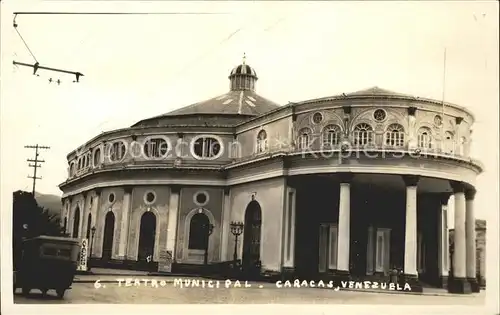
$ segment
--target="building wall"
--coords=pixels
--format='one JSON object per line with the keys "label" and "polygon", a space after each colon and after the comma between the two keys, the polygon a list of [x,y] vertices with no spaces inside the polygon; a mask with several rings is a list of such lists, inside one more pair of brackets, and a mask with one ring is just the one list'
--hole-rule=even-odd
{"label": "building wall", "polygon": [[[104,236],[105,219],[108,212],[113,212],[115,219],[114,224],[112,258],[117,258],[118,252],[118,241],[120,237],[120,226],[122,211],[123,189],[119,187],[114,187],[110,188],[102,189],[97,211],[96,212],[96,230],[93,251],[95,257],[102,257]],[[116,199],[112,202],[110,202],[109,197],[113,193]]]}
{"label": "building wall", "polygon": [[[199,212],[204,213],[209,218],[210,223],[214,225],[212,234],[209,239],[208,262],[216,262],[220,260],[221,229],[222,219],[223,197],[223,188],[201,187],[183,187],[180,194],[177,232],[176,251],[176,263],[203,264],[203,259],[204,251],[192,250],[188,249],[189,241],[189,227],[192,216]],[[206,204],[200,205],[195,202],[195,195],[200,192],[205,192],[208,196],[208,200]]]}
{"label": "building wall", "polygon": [[[252,200],[252,195],[255,195],[255,199],[260,205],[262,213],[261,240],[261,249],[260,253],[262,268],[263,271],[272,271],[277,272],[281,271],[282,263],[282,239],[283,235],[282,230],[285,199],[285,193],[286,183],[284,178],[275,178],[236,186],[231,188],[230,197],[231,212],[230,221],[239,221],[244,222],[246,208]],[[228,243],[228,253],[233,253],[235,237],[230,233],[230,239]],[[244,241],[241,236],[238,241],[238,258],[242,259],[242,247]]]}
{"label": "building wall", "polygon": [[268,141],[268,150],[271,151],[279,150],[281,144],[284,149],[290,142],[291,134],[292,118],[289,116],[274,121],[255,126],[242,132],[237,135],[237,142],[241,149],[241,157],[248,157],[256,154],[257,136],[262,129],[266,132]]}
{"label": "building wall", "polygon": [[[170,189],[166,186],[138,186],[133,189],[132,193],[129,217],[129,231],[126,258],[135,261],[138,257],[138,251],[140,231],[141,219],[144,214],[149,211],[153,212],[156,219],[155,242],[155,248],[153,256],[153,261],[158,261],[160,248],[166,248],[168,216]],[[155,199],[152,203],[148,203],[144,197],[150,192],[156,195]]]}
{"label": "building wall", "polygon": [[[486,269],[486,221],[484,220],[476,219],[476,274],[479,275],[482,285],[485,285]],[[451,247],[454,243],[454,229],[449,229],[449,243]],[[453,254],[450,257],[451,261],[453,258]]]}

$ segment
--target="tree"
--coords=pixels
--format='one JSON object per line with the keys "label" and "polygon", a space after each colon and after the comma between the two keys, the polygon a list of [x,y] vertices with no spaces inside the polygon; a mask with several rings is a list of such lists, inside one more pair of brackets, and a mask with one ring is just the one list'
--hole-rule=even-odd
{"label": "tree", "polygon": [[21,191],[17,191],[13,193],[13,223],[12,227],[13,239],[13,245],[14,267],[16,266],[21,254],[21,249],[22,239],[28,237],[33,237],[41,235],[58,236],[64,236],[64,228],[60,225],[60,221],[56,214],[50,214],[48,209],[46,209],[38,205],[32,193]]}

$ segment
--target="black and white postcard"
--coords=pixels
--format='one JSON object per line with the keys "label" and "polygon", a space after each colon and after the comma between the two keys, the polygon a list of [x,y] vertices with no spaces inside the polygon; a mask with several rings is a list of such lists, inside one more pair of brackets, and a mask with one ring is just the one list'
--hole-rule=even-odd
{"label": "black and white postcard", "polygon": [[1,307],[4,314],[121,313],[214,314],[275,313],[305,314],[388,313],[498,314],[498,267],[499,19],[497,2],[405,1],[381,2],[329,1],[68,1],[1,1]]}

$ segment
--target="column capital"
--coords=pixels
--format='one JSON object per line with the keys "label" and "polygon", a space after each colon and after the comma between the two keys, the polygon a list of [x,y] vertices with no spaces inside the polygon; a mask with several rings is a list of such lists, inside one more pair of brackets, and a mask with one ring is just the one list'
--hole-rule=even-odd
{"label": "column capital", "polygon": [[449,192],[443,192],[445,193],[440,193],[439,196],[440,204],[443,206],[448,204],[449,199],[451,195],[451,193]]}
{"label": "column capital", "polygon": [[129,194],[132,193],[134,186],[130,185],[125,185],[124,187],[123,185],[124,192]]}
{"label": "column capital", "polygon": [[354,175],[353,173],[338,173],[338,177],[340,181],[341,184],[344,183],[350,184],[353,179]]}
{"label": "column capital", "polygon": [[170,187],[171,193],[175,193],[179,194],[181,189],[181,186],[179,185],[170,185]]}
{"label": "column capital", "polygon": [[100,196],[102,191],[102,188],[95,188],[95,193],[96,191],[97,196]]}
{"label": "column capital", "polygon": [[454,193],[464,193],[465,191],[465,184],[463,182],[455,181],[450,181],[450,185],[452,188]]}
{"label": "column capital", "polygon": [[82,194],[84,198],[85,199],[86,199],[89,192],[90,191],[84,191]]}
{"label": "column capital", "polygon": [[477,192],[475,188],[470,188],[465,190],[465,196],[466,200],[474,200],[476,192]]}
{"label": "column capital", "polygon": [[404,181],[406,186],[417,186],[418,182],[419,182],[420,176],[416,175],[403,175],[403,181]]}
{"label": "column capital", "polygon": [[223,190],[224,192],[224,196],[228,196],[230,192],[230,187],[224,187]]}
{"label": "column capital", "polygon": [[68,199],[71,204],[73,200],[73,195],[71,195],[66,198]]}

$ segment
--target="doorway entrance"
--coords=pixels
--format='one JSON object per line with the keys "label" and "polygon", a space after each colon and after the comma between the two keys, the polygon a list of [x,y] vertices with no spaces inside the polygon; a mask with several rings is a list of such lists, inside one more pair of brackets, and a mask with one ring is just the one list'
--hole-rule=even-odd
{"label": "doorway entrance", "polygon": [[106,214],[105,221],[104,234],[103,241],[102,260],[107,261],[111,260],[112,255],[113,241],[114,237],[115,217],[114,212],[110,211]]}
{"label": "doorway entrance", "polygon": [[260,260],[261,227],[262,216],[260,204],[256,200],[252,200],[248,205],[245,212],[245,216],[243,240],[243,249],[242,264],[243,270],[250,273],[257,272],[257,264]]}
{"label": "doorway entrance", "polygon": [[151,262],[153,258],[154,248],[155,244],[156,226],[156,216],[151,212],[146,212],[141,216],[140,232],[138,250],[138,260],[141,262]]}
{"label": "doorway entrance", "polygon": [[75,210],[74,217],[74,221],[72,235],[73,238],[78,238],[79,236],[80,215],[80,210],[78,206]]}

